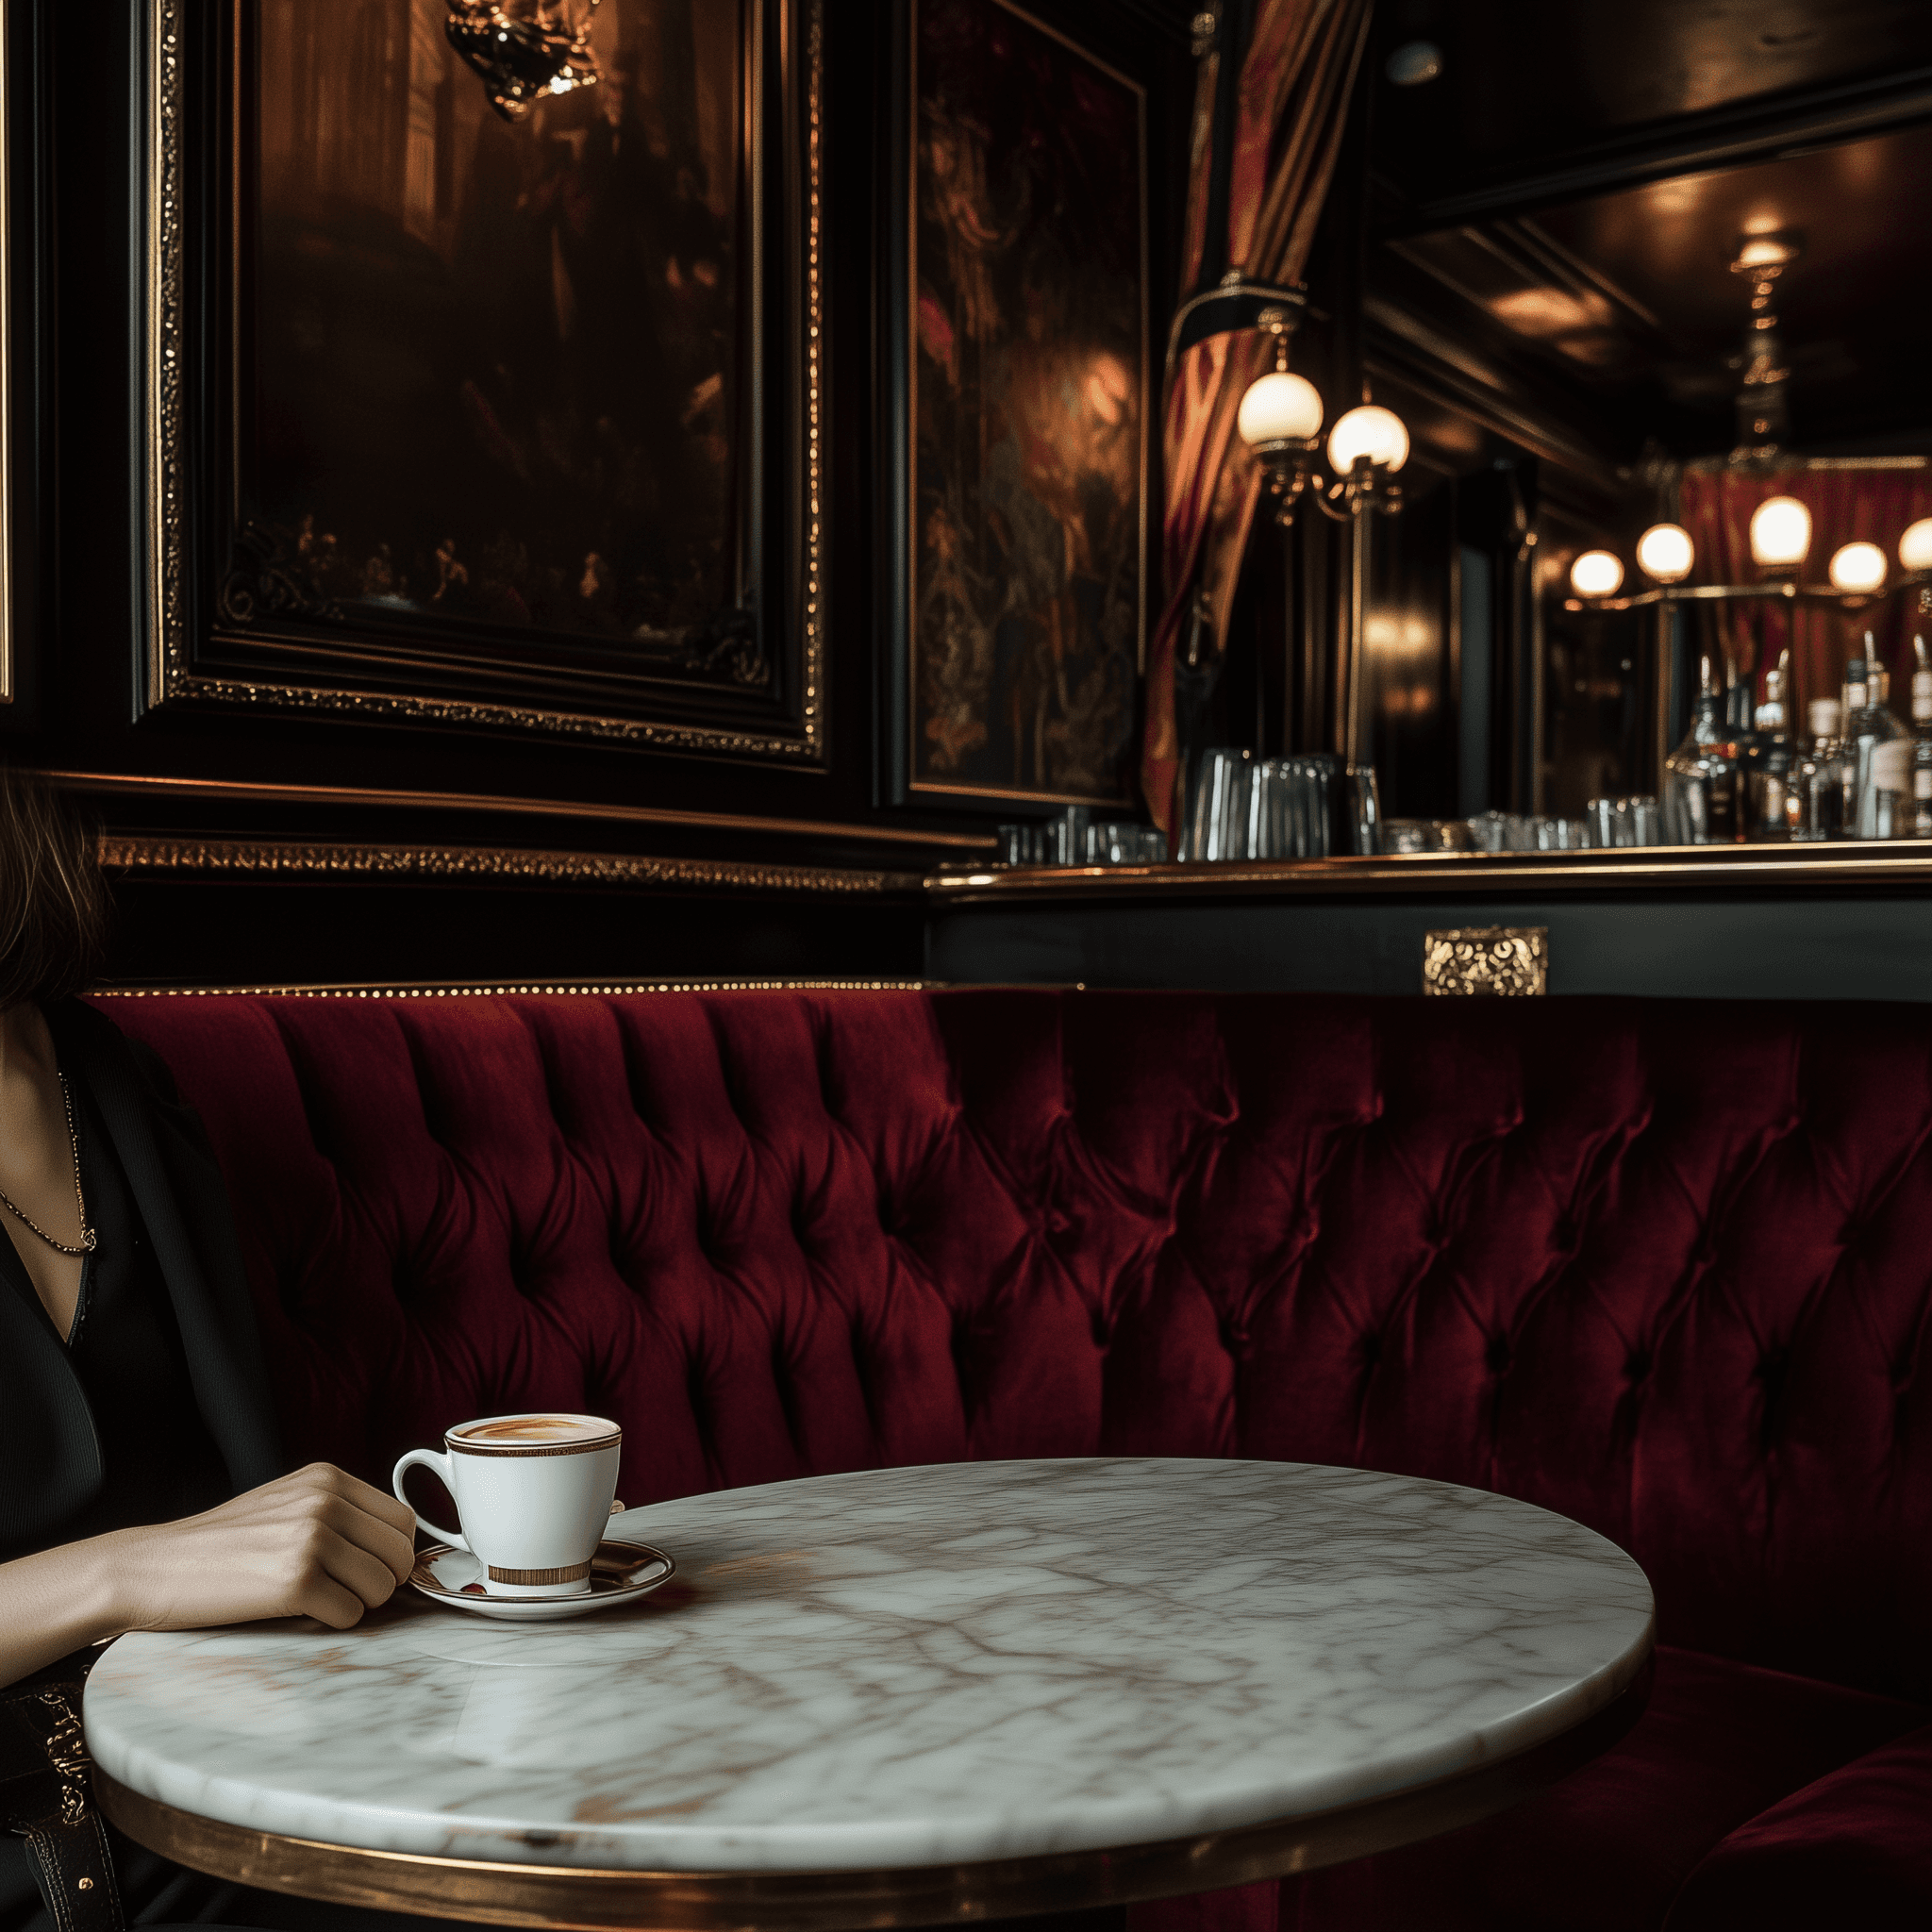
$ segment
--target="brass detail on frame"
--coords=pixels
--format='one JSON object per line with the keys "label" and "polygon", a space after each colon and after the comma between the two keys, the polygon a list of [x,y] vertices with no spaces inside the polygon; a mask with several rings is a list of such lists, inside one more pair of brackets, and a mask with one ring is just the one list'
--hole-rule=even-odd
{"label": "brass detail on frame", "polygon": [[1481,927],[1437,930],[1424,933],[1422,988],[1425,994],[1457,996],[1541,996],[1547,992],[1548,928]]}
{"label": "brass detail on frame", "polygon": [[917,889],[917,877],[867,870],[503,848],[177,838],[142,835],[105,835],[99,848],[102,866],[122,873],[218,873],[276,875],[301,879],[411,880],[452,883],[494,882],[532,885],[698,887],[821,894],[861,895]]}
{"label": "brass detail on frame", "polygon": [[[786,44],[785,61],[798,58],[797,211],[803,229],[797,255],[801,342],[776,341],[761,354],[796,354],[800,384],[796,461],[795,557],[783,576],[800,635],[796,724],[784,732],[679,723],[543,706],[242,675],[213,675],[194,669],[190,591],[192,547],[189,458],[192,408],[186,376],[200,352],[188,313],[190,276],[183,217],[192,192],[186,154],[189,0],[145,0],[142,383],[143,481],[142,580],[147,604],[144,693],[148,707],[185,703],[344,717],[373,724],[535,732],[641,748],[732,758],[774,759],[794,767],[821,767],[826,759],[824,425],[825,360],[823,238],[823,0],[801,0],[801,48]],[[755,311],[762,302],[760,269],[748,297]],[[0,654],[0,697],[4,697],[4,654]]]}
{"label": "brass detail on frame", "polygon": [[95,1769],[96,1796],[106,1816],[135,1841],[194,1869],[247,1885],[352,1906],[491,1924],[602,1932],[845,1932],[845,1928],[936,1925],[1127,1903],[1249,1884],[1381,1852],[1475,1822],[1530,1795],[1598,1756],[1626,1735],[1646,1706],[1653,1667],[1648,1657],[1605,1706],[1563,1734],[1514,1756],[1492,1759],[1416,1789],[1330,1810],[1170,1840],[945,1866],[838,1871],[630,1871],[516,1863],[368,1850],[296,1839],[200,1817],[138,1793]]}

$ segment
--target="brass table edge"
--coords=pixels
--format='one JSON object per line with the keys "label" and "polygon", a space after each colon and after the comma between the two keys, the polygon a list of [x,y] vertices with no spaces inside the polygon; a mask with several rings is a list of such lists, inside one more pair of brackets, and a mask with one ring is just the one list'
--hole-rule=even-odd
{"label": "brass table edge", "polygon": [[342,1847],[208,1820],[136,1793],[96,1767],[93,1787],[103,1813],[129,1839],[192,1869],[239,1883],[337,1904],[566,1932],[851,1932],[851,1928],[932,1924],[1129,1903],[1239,1886],[1346,1861],[1451,1831],[1500,1811],[1579,1768],[1621,1740],[1643,1713],[1653,1670],[1648,1651],[1627,1682],[1590,1717],[1538,1745],[1411,1790],[1333,1810],[1158,1842],[935,1867],[794,1872],[652,1872],[525,1864]]}

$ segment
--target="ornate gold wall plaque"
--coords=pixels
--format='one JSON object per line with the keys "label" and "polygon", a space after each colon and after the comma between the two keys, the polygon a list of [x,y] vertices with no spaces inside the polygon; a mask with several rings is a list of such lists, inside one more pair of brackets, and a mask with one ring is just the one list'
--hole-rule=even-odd
{"label": "ornate gold wall plaque", "polygon": [[1548,928],[1477,927],[1425,932],[1423,965],[1423,991],[1430,995],[1542,995],[1547,992]]}

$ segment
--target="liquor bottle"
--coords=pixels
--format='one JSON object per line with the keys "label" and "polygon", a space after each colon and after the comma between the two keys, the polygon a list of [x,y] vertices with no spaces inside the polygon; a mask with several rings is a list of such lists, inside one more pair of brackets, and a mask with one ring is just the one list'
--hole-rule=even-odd
{"label": "liquor bottle", "polygon": [[1904,836],[1911,819],[1909,796],[1912,745],[1909,735],[1886,704],[1889,680],[1871,632],[1866,632],[1866,658],[1851,659],[1847,666],[1845,716],[1842,728],[1846,771],[1847,835],[1866,840]]}
{"label": "liquor bottle", "polygon": [[1790,653],[1781,652],[1778,665],[1765,674],[1763,702],[1757,707],[1751,731],[1739,739],[1739,759],[1745,815],[1745,837],[1757,842],[1783,842],[1792,836],[1790,787],[1796,748],[1787,724],[1789,713]]}
{"label": "liquor bottle", "polygon": [[1840,741],[1841,701],[1826,697],[1813,700],[1807,708],[1809,746],[1795,758],[1787,793],[1792,841],[1816,841],[1841,837],[1844,800],[1843,759]]}
{"label": "liquor bottle", "polygon": [[1736,842],[1741,836],[1737,744],[1724,719],[1725,694],[1718,684],[1709,654],[1700,657],[1700,687],[1690,732],[1666,761],[1662,792],[1663,837],[1666,843],[1698,845]]}
{"label": "liquor bottle", "polygon": [[1932,650],[1928,650],[1924,625],[1932,602],[1932,591],[1922,591],[1920,602],[1921,623],[1913,637],[1916,668],[1912,678],[1911,792],[1911,819],[1907,830],[1913,838],[1932,838]]}

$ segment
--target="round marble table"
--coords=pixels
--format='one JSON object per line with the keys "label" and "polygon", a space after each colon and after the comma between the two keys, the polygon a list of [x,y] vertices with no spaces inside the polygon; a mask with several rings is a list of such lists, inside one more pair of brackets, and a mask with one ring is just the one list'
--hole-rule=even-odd
{"label": "round marble table", "polygon": [[1652,1592],[1630,1557],[1568,1519],[1487,1492],[1341,1468],[1237,1461],[1092,1458],[890,1469],[692,1497],[627,1513],[612,1528],[671,1552],[679,1576],[639,1605],[556,1625],[497,1624],[434,1607],[408,1592],[346,1634],[288,1624],[122,1638],[94,1669],[84,1709],[104,1808],[131,1837],[202,1870],[308,1896],[514,1924],[808,1928],[928,1923],[1204,1890],[1357,1856],[1470,1822],[1557,1777],[1622,1734],[1641,1707],[1653,1636]]}

